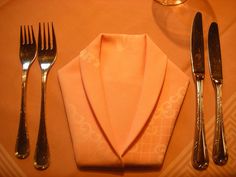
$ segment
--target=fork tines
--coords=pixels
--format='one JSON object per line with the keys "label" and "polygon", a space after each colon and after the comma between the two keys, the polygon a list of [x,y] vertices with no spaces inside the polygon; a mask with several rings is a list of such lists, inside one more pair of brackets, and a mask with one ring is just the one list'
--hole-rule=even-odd
{"label": "fork tines", "polygon": [[[38,42],[38,49],[41,50],[56,50],[56,39],[54,30],[53,23],[51,23],[51,31],[50,30],[50,25],[48,22],[47,25],[47,34],[46,31],[46,26],[44,22],[41,28],[41,23],[39,23],[39,27]],[[51,38],[50,36],[52,36],[52,40]]]}
{"label": "fork tines", "polygon": [[[22,26],[20,26],[20,44],[22,45],[27,44],[31,44],[35,43],[35,39],[32,25],[28,26],[30,25],[27,25],[27,29],[26,31],[26,26],[24,25]],[[31,31],[30,29],[31,27]]]}

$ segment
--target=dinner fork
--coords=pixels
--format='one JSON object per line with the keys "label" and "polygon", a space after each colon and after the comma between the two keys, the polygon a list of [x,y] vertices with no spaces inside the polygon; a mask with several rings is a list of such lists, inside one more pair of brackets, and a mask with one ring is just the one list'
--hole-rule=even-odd
{"label": "dinner fork", "polygon": [[50,154],[49,153],[49,149],[46,130],[45,113],[45,104],[46,94],[45,96],[47,77],[48,73],[55,61],[57,52],[56,41],[53,24],[52,22],[51,27],[51,31],[49,23],[47,23],[47,39],[46,36],[45,23],[43,23],[43,26],[41,30],[41,24],[39,23],[38,44],[38,60],[41,70],[42,85],[41,86],[41,103],[40,122],[38,136],[35,153],[34,160],[34,167],[40,170],[46,169],[49,165]]}
{"label": "dinner fork", "polygon": [[[20,48],[19,55],[22,66],[22,86],[21,104],[20,115],[20,119],[17,137],[15,148],[15,154],[18,158],[22,159],[26,158],[29,154],[29,140],[27,131],[26,118],[25,106],[26,96],[26,87],[29,69],[34,60],[35,60],[37,51],[36,48],[36,44],[32,25],[31,27],[27,26],[27,31],[25,25],[22,27],[21,25],[20,30]],[[31,29],[31,34],[30,31],[30,27]]]}

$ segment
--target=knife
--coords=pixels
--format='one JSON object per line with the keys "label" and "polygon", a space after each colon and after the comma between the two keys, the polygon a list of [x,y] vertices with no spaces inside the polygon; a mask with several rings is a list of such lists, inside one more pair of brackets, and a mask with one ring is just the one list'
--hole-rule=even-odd
{"label": "knife", "polygon": [[194,76],[196,83],[196,97],[197,101],[196,106],[196,113],[195,132],[194,141],[193,156],[192,163],[193,167],[199,170],[203,170],[207,168],[209,163],[209,160],[207,148],[205,137],[204,116],[203,111],[203,81],[205,76],[204,59],[204,41],[203,37],[202,18],[202,14],[199,12],[197,12],[194,18],[192,29],[191,44],[191,60],[193,76]]}
{"label": "knife", "polygon": [[210,74],[213,85],[215,89],[216,105],[216,113],[215,132],[213,146],[213,155],[212,153],[213,161],[218,165],[225,165],[228,159],[228,156],[225,138],[224,127],[223,123],[222,102],[222,86],[223,82],[222,67],[221,55],[220,44],[219,36],[218,27],[217,23],[213,22],[209,28],[208,39],[209,58]]}

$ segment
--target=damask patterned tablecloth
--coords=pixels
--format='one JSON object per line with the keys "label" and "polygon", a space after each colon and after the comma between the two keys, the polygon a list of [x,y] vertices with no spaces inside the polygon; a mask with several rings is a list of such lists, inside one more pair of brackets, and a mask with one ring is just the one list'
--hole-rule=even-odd
{"label": "damask patterned tablecloth", "polygon": [[[94,0],[85,1],[79,0],[43,1],[29,0],[22,1],[0,0],[0,48],[1,58],[0,71],[1,75],[0,80],[1,84],[0,91],[1,95],[0,106],[1,117],[0,122],[0,177],[38,177],[42,176],[55,177],[91,177],[131,176],[140,177],[193,177],[197,176],[210,177],[236,177],[236,135],[235,131],[236,123],[236,62],[234,54],[236,45],[236,4],[234,0],[223,1],[217,0],[201,1],[188,0],[184,5],[173,7],[162,7],[153,0],[132,0],[128,1],[122,0],[118,1]],[[57,71],[70,61],[101,32],[133,34],[147,33],[175,64],[190,77],[190,84],[170,141],[164,162],[162,167],[158,169],[150,169],[142,168],[126,169],[122,171],[113,169],[81,169],[77,168],[74,157],[69,129],[60,88],[57,77]],[[221,167],[214,164],[211,158],[209,166],[206,171],[197,171],[192,167],[191,162],[195,121],[195,87],[191,72],[189,44],[191,25],[194,14],[198,10],[202,10],[205,40],[211,19],[219,23],[222,54],[224,84],[223,89],[223,103],[225,130],[229,154],[229,160],[227,165]],[[47,90],[47,125],[48,137],[51,155],[51,165],[46,171],[38,171],[33,166],[33,159],[38,130],[40,106],[40,70],[36,60],[29,73],[27,93],[27,116],[30,144],[30,156],[23,161],[14,157],[14,150],[19,118],[21,92],[21,66],[19,58],[19,26],[23,24],[32,24],[37,35],[38,22],[49,22],[54,21],[58,46],[58,53],[57,60],[50,73]],[[209,156],[211,157],[215,121],[214,115],[215,111],[214,90],[209,76],[207,46],[205,42],[205,57],[206,77],[204,83],[204,106],[206,134]]]}

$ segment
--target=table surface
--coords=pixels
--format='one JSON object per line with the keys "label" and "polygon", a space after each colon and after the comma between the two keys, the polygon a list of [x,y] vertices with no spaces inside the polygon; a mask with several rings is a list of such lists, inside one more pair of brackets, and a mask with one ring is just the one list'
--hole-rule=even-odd
{"label": "table surface", "polygon": [[[31,176],[38,177],[42,176],[59,177],[93,176],[98,177],[123,176],[150,177],[159,176],[163,177],[190,176],[219,176],[223,177],[236,176],[236,98],[236,62],[234,52],[236,45],[236,1],[232,0],[223,1],[219,0],[198,1],[189,0],[181,6],[164,7],[152,0],[98,0],[90,0],[86,1],[80,0],[43,1],[29,0],[0,0],[0,51],[1,55],[0,74],[0,92],[1,96],[0,103],[0,176],[22,177]],[[122,171],[109,170],[105,169],[100,170],[96,169],[84,170],[77,168],[74,158],[71,139],[65,110],[56,72],[69,62],[99,34],[104,33],[115,33],[136,34],[147,33],[151,38],[181,70],[185,72],[190,78],[190,84],[171,139],[163,165],[160,169],[126,169]],[[199,172],[191,167],[191,158],[195,121],[195,86],[191,72],[189,44],[192,20],[196,11],[201,11],[203,16],[205,39],[211,21],[217,21],[219,25],[223,64],[223,73],[224,77],[223,96],[224,122],[229,154],[228,164],[222,167],[216,166],[211,159],[207,170]],[[31,154],[26,160],[19,160],[14,155],[14,150],[19,120],[19,116],[21,92],[21,64],[19,58],[19,26],[25,24],[32,24],[36,35],[38,32],[38,22],[51,22],[53,20],[57,39],[58,51],[57,60],[49,74],[47,86],[46,123],[51,156],[51,165],[46,171],[38,171],[33,166],[33,157],[38,131],[40,107],[41,87],[40,69],[37,60],[32,66],[29,73],[27,91],[27,117]],[[205,46],[206,76],[204,83],[204,108],[206,128],[206,137],[210,158],[214,131],[214,119],[215,109],[214,90],[209,76],[207,48]]]}

